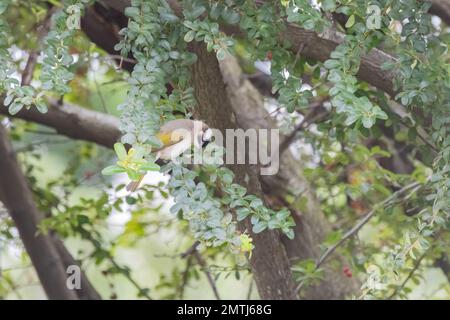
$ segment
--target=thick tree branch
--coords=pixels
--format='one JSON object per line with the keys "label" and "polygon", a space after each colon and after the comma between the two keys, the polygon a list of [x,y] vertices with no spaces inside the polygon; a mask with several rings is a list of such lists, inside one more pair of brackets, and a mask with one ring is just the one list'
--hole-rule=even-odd
{"label": "thick tree branch", "polygon": [[[84,271],[82,269],[81,274],[81,288],[76,291],[79,299],[86,300],[101,300],[101,296],[93,286],[87,277]],[[74,258],[64,244],[60,238],[56,235],[52,233],[52,239],[57,250],[60,256],[64,266],[65,270],[67,270],[67,267],[73,265],[78,265],[81,270],[81,265]]]}
{"label": "thick tree branch", "polygon": [[[35,122],[55,129],[58,133],[74,139],[90,141],[109,148],[119,139],[120,135],[119,124],[119,120],[115,117],[66,103],[60,105],[58,101],[54,99],[48,99],[49,109],[46,114],[42,114],[33,107],[29,110],[23,109],[17,114],[14,117],[29,121]],[[0,114],[9,115],[6,107],[0,105]]]}
{"label": "thick tree branch", "polygon": [[[293,44],[292,51],[297,53],[302,47],[301,54],[306,57],[321,61],[329,59],[331,53],[343,40],[343,34],[336,32],[333,28],[324,33],[319,35],[312,31],[305,30],[294,24],[286,23],[287,28],[286,31],[279,35],[281,40],[286,40]],[[385,92],[391,96],[395,96],[392,81],[394,76],[393,72],[382,70],[381,67],[385,62],[393,62],[395,58],[384,52],[378,49],[373,49],[370,53],[362,58],[360,69],[357,76],[362,80]],[[109,6],[112,11],[121,12],[131,3],[127,0],[112,0],[104,5]],[[226,28],[224,29],[228,34],[239,36],[242,32],[235,28]],[[171,0],[170,3],[175,12],[179,12],[179,7],[176,0]],[[102,41],[105,41],[105,34]],[[84,29],[86,33],[89,30]]]}
{"label": "thick tree branch", "polygon": [[0,124],[0,176],[1,178],[0,185],[2,201],[9,212],[19,232],[21,238],[26,249],[35,268],[41,283],[49,299],[78,299],[76,292],[68,289],[66,284],[67,276],[63,263],[58,253],[50,236],[39,233],[37,226],[44,217],[37,209],[34,203],[29,186],[18,165],[14,151],[7,137],[5,129]]}

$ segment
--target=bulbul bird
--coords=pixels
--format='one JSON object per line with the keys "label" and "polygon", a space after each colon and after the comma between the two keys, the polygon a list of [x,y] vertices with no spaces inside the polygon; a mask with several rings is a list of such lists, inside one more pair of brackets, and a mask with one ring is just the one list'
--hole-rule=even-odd
{"label": "bulbul bird", "polygon": [[[151,151],[156,153],[156,159],[160,159],[168,161],[173,160],[193,146],[197,148],[201,148],[208,142],[209,142],[212,136],[212,131],[204,122],[195,120],[185,119],[178,119],[169,121],[162,126],[156,136],[162,142],[162,147]],[[127,186],[127,191],[133,192],[137,190],[145,175],[142,175],[139,180],[130,182]]]}

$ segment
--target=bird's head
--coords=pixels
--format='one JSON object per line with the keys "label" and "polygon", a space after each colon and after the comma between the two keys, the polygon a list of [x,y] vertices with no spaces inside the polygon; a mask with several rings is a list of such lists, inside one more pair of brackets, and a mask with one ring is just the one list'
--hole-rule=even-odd
{"label": "bird's head", "polygon": [[202,147],[204,147],[211,141],[213,132],[212,131],[206,123],[202,122],[202,130],[200,131],[199,138],[200,138],[199,143]]}

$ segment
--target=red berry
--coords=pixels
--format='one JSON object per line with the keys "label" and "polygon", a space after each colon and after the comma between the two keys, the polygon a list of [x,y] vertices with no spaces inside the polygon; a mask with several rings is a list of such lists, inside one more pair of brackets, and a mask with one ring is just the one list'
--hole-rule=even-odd
{"label": "red berry", "polygon": [[351,269],[347,266],[343,268],[343,272],[346,277],[350,278],[352,277],[352,273]]}

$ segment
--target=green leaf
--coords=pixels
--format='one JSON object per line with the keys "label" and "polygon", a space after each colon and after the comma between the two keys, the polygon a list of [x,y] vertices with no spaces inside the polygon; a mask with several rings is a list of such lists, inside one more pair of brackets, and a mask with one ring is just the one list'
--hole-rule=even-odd
{"label": "green leaf", "polygon": [[306,20],[303,24],[303,27],[308,30],[313,30],[315,26],[315,23],[313,19],[308,19],[310,20]]}
{"label": "green leaf", "polygon": [[367,117],[362,119],[363,126],[366,128],[370,128],[375,124],[376,120],[374,117]]}
{"label": "green leaf", "polygon": [[293,229],[290,229],[285,232],[283,233],[291,240],[293,240],[295,238],[295,234]]}
{"label": "green leaf", "polygon": [[13,93],[12,93],[8,95],[7,96],[4,100],[3,103],[4,106],[8,106],[14,99],[15,97]]}
{"label": "green leaf", "polygon": [[245,219],[250,213],[251,212],[250,209],[243,207],[245,208],[240,208],[236,210],[236,217],[237,221],[241,221]]}
{"label": "green leaf", "polygon": [[126,172],[125,168],[116,165],[112,165],[103,169],[101,173],[104,175],[112,175],[120,173],[122,173]]}
{"label": "green leaf", "polygon": [[195,31],[191,30],[187,32],[184,37],[184,41],[188,43],[192,41],[194,39],[195,35]]}
{"label": "green leaf", "polygon": [[9,106],[8,110],[11,115],[15,115],[16,114],[23,108],[23,105],[24,104],[15,102],[13,103]]}
{"label": "green leaf", "polygon": [[251,207],[256,209],[262,207],[263,205],[263,203],[261,199],[257,198],[257,199],[252,200],[250,204]]}
{"label": "green leaf", "polygon": [[123,160],[126,159],[127,155],[127,152],[123,144],[121,143],[115,143],[114,145],[114,149],[119,160]]}
{"label": "green leaf", "polygon": [[340,64],[338,60],[332,59],[326,60],[324,64],[325,68],[330,69],[334,69],[338,67],[339,67]]}
{"label": "green leaf", "polygon": [[197,25],[192,22],[192,21],[187,20],[183,22],[183,25],[189,29],[193,30],[197,30]]}
{"label": "green leaf", "polygon": [[171,13],[164,12],[166,13],[160,13],[161,20],[164,22],[176,22],[180,19],[177,16]]}
{"label": "green leaf", "polygon": [[170,51],[169,53],[169,57],[172,59],[176,60],[180,58],[180,53],[177,51]]}
{"label": "green leaf", "polygon": [[81,225],[86,224],[90,222],[89,217],[85,215],[78,215],[77,217],[77,221],[79,225]]}
{"label": "green leaf", "polygon": [[355,15],[351,15],[347,21],[345,25],[346,28],[350,28],[354,25],[355,21]]}
{"label": "green leaf", "polygon": [[259,221],[258,223],[253,226],[252,231],[255,233],[259,233],[263,231],[267,228],[268,224],[264,221]]}
{"label": "green leaf", "polygon": [[0,3],[0,14],[4,14],[2,13],[5,12],[9,4],[9,2],[7,1],[3,1],[1,2]]}
{"label": "green leaf", "polygon": [[332,12],[336,9],[336,5],[335,0],[326,0],[322,1],[322,9],[325,11]]}
{"label": "green leaf", "polygon": [[158,164],[150,162],[144,163],[146,164],[141,165],[139,169],[145,171],[158,171],[160,170],[160,166]]}
{"label": "green leaf", "polygon": [[183,205],[181,203],[177,203],[173,205],[170,209],[170,213],[172,214],[176,214],[181,210]]}
{"label": "green leaf", "polygon": [[203,6],[198,6],[194,8],[193,9],[190,13],[189,11],[189,17],[190,15],[191,19],[195,19],[197,18],[205,12],[206,8]]}
{"label": "green leaf", "polygon": [[124,13],[127,17],[134,18],[138,16],[140,14],[140,10],[138,8],[134,7],[127,7],[126,9],[125,7]]}
{"label": "green leaf", "polygon": [[36,105],[37,110],[41,113],[46,113],[48,112],[48,108],[46,103],[45,102],[41,100],[41,101],[36,102],[35,107]]}
{"label": "green leaf", "polygon": [[225,59],[227,54],[228,53],[226,49],[222,48],[221,48],[217,51],[216,56],[219,61],[220,61]]}
{"label": "green leaf", "polygon": [[126,169],[126,172],[131,180],[134,181],[138,181],[141,177],[141,175],[137,172],[133,170],[129,169]]}
{"label": "green leaf", "polygon": [[126,199],[126,203],[130,205],[132,205],[136,204],[137,200],[136,198],[129,196],[128,196],[124,199]]}

